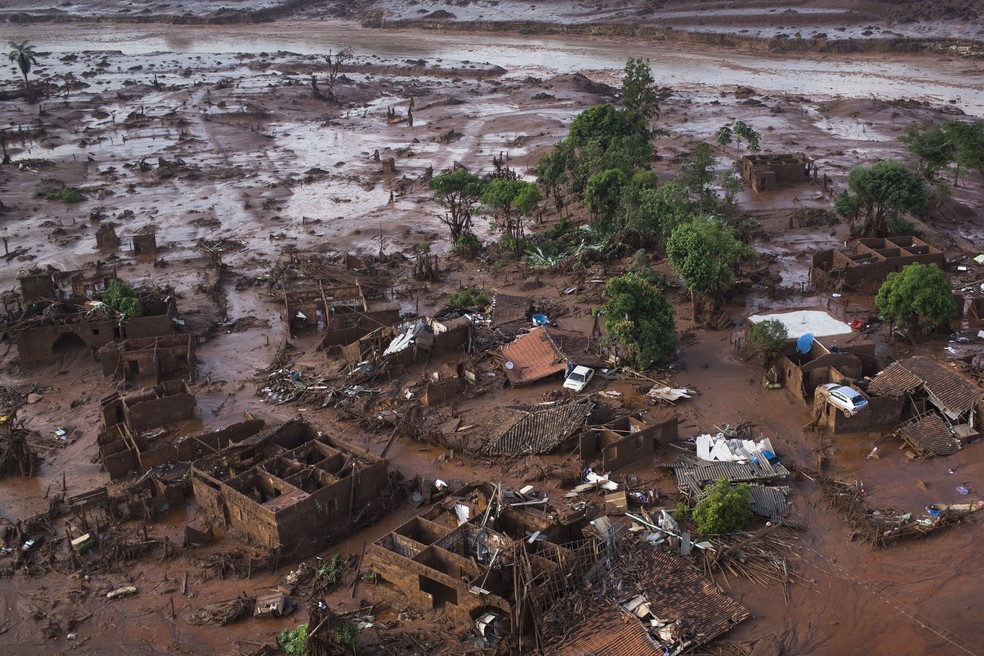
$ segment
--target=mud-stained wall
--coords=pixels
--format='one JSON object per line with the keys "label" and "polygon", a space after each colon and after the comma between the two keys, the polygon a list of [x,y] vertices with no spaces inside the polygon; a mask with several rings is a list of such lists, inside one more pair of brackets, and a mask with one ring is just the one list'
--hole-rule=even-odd
{"label": "mud-stained wall", "polygon": [[43,326],[27,330],[19,335],[15,342],[18,352],[20,364],[26,367],[36,367],[57,359],[62,353],[75,348],[84,347],[93,352],[116,339],[114,323],[109,321],[83,322],[50,326]]}

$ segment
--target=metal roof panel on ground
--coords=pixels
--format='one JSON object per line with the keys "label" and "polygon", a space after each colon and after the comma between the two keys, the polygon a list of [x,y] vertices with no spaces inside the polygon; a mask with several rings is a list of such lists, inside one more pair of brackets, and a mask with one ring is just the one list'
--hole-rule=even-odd
{"label": "metal roof panel on ground", "polygon": [[791,472],[778,462],[773,464],[764,459],[759,459],[758,463],[726,462],[700,464],[684,462],[679,462],[663,466],[673,469],[677,477],[678,487],[682,490],[695,494],[699,494],[705,484],[723,478],[731,482],[747,482],[759,480],[768,480],[787,476]]}
{"label": "metal roof panel on ground", "polygon": [[948,425],[937,413],[931,412],[912,419],[904,423],[896,435],[923,456],[932,455],[949,455],[955,453],[961,449],[961,444],[953,435]]}

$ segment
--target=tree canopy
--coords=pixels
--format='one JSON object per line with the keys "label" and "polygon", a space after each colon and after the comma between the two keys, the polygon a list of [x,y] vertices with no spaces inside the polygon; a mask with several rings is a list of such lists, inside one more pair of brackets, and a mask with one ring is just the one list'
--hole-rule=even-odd
{"label": "tree canopy", "polygon": [[696,504],[692,515],[701,534],[708,535],[720,535],[743,530],[753,516],[750,487],[746,482],[731,486],[725,478],[705,486],[706,495]]}
{"label": "tree canopy", "polygon": [[893,228],[906,213],[920,212],[928,199],[927,189],[921,180],[901,162],[896,160],[886,160],[869,166],[855,166],[848,175],[848,191],[841,192],[835,198],[835,209],[842,216],[851,221],[853,229],[862,236],[887,236],[893,233]]}
{"label": "tree canopy", "polygon": [[769,319],[753,324],[748,335],[748,341],[756,348],[765,355],[767,367],[770,360],[783,349],[788,338],[788,331],[785,325],[781,321],[774,319]]}
{"label": "tree canopy", "polygon": [[488,183],[484,188],[481,197],[482,203],[491,210],[498,220],[497,227],[507,237],[516,243],[523,237],[524,225],[523,218],[531,216],[536,209],[540,200],[540,194],[537,185],[531,182],[505,178],[497,178]]}
{"label": "tree canopy", "polygon": [[676,350],[675,325],[673,308],[657,287],[638,274],[632,272],[608,280],[604,293],[607,300],[602,309],[609,340],[626,348],[634,365],[644,371],[656,361],[671,356]]}
{"label": "tree canopy", "polygon": [[648,59],[634,58],[629,57],[625,65],[621,91],[621,106],[644,128],[648,128],[648,121],[659,116],[660,111],[650,64]]}
{"label": "tree canopy", "polygon": [[901,271],[889,273],[885,281],[878,290],[874,303],[883,316],[896,324],[904,327],[912,341],[931,332],[937,328],[947,324],[957,309],[952,294],[952,288],[944,273],[935,263],[931,264],[914,263],[903,267]]}
{"label": "tree canopy", "polygon": [[958,185],[960,176],[967,168],[984,174],[984,122],[951,120],[940,123],[924,123],[920,125],[910,125],[900,139],[908,145],[909,149],[919,160],[919,174],[928,181],[933,181],[939,173],[949,170],[953,173],[953,185]]}
{"label": "tree canopy", "polygon": [[9,42],[10,49],[8,53],[9,60],[16,63],[22,74],[23,78],[28,102],[34,102],[34,97],[32,89],[29,82],[28,76],[33,66],[38,65],[37,55],[35,47],[26,40],[21,42]]}
{"label": "tree canopy", "polygon": [[666,250],[671,266],[683,279],[691,293],[694,307],[694,321],[698,319],[697,296],[711,299],[712,307],[716,308],[735,284],[735,274],[741,262],[752,256],[750,249],[739,241],[729,225],[713,217],[701,216],[675,227],[667,242]]}
{"label": "tree canopy", "polygon": [[482,182],[480,178],[463,168],[458,168],[434,177],[428,183],[429,188],[435,192],[435,199],[449,211],[441,220],[449,229],[452,244],[456,243],[462,235],[471,231],[473,209],[480,199],[482,194]]}

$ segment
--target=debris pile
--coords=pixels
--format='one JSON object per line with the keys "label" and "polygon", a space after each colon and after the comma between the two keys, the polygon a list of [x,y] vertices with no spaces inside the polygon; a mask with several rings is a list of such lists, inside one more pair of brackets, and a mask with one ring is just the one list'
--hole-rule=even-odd
{"label": "debris pile", "polygon": [[220,626],[228,625],[249,617],[253,610],[256,601],[255,597],[247,595],[244,593],[234,599],[213,603],[190,615],[187,620],[190,624],[198,626],[206,624],[212,624]]}

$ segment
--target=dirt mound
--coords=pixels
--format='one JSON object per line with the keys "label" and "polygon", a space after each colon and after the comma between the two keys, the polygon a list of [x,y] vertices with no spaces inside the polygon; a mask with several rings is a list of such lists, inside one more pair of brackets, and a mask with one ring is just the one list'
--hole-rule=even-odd
{"label": "dirt mound", "polygon": [[579,73],[554,76],[547,81],[547,85],[552,88],[568,88],[576,92],[588,93],[599,96],[608,97],[615,97],[618,90],[614,87],[603,83],[595,82]]}
{"label": "dirt mound", "polygon": [[862,116],[866,116],[885,111],[890,111],[893,107],[887,102],[874,99],[858,99],[841,99],[820,103],[818,107],[822,114],[833,116],[838,116],[854,118]]}
{"label": "dirt mound", "polygon": [[927,210],[927,221],[931,223],[941,222],[960,224],[970,222],[976,223],[981,217],[981,213],[974,208],[964,204],[950,197],[945,197],[937,203],[931,203]]}

